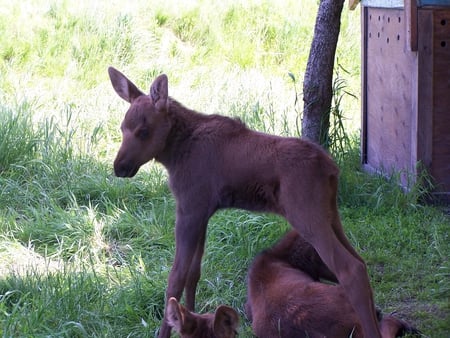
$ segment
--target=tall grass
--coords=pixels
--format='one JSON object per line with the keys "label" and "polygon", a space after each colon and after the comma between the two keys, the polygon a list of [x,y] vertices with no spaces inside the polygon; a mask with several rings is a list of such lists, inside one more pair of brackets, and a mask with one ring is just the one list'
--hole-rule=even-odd
{"label": "tall grass", "polygon": [[17,165],[26,162],[34,157],[35,152],[40,139],[39,132],[35,130],[35,129],[31,122],[32,116],[29,111],[29,105],[27,102],[23,102],[14,108],[3,106],[0,107],[0,135],[2,135],[0,142],[0,173],[7,170],[10,170],[12,165]]}
{"label": "tall grass", "polygon": [[[118,179],[113,176],[111,164],[120,143],[119,125],[127,106],[113,92],[107,78],[106,67],[111,64],[122,70],[146,90],[156,74],[168,73],[170,95],[196,110],[238,116],[254,129],[284,135],[297,135],[302,103],[300,84],[308,53],[317,3],[301,1],[200,1],[128,2],[86,1],[55,1],[31,0],[19,2],[0,0],[0,190],[0,335],[6,337],[154,337],[163,315],[164,293],[174,254],[174,201],[168,189],[166,172],[156,163],[147,164],[134,179]],[[336,79],[335,112],[336,143],[331,148],[341,168],[339,203],[345,229],[352,242],[367,261],[378,306],[387,312],[396,311],[431,337],[445,337],[450,331],[448,324],[449,219],[440,209],[419,203],[426,189],[419,184],[406,195],[398,186],[398,178],[370,176],[360,170],[357,132],[359,121],[359,12],[345,12],[337,55],[343,70]],[[251,329],[244,313],[246,268],[256,254],[273,243],[289,228],[285,221],[275,216],[229,210],[217,213],[210,222],[202,275],[197,295],[199,311],[211,311],[220,303],[230,304],[242,314],[241,337],[251,337]]]}

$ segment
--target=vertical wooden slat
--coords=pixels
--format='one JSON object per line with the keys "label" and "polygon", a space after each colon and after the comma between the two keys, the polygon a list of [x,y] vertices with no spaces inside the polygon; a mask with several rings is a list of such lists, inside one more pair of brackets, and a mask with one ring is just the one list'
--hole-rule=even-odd
{"label": "vertical wooden slat", "polygon": [[410,51],[418,51],[418,27],[417,8],[417,4],[416,0],[404,0],[404,7],[406,23],[406,28],[408,37],[407,40],[408,47]]}
{"label": "vertical wooden slat", "polygon": [[362,92],[361,95],[361,121],[362,125],[361,132],[361,160],[363,165],[367,164],[367,102],[367,56],[366,52],[367,48],[367,23],[368,25],[367,16],[368,10],[365,6],[361,6],[361,70],[362,68],[361,75]]}
{"label": "vertical wooden slat", "polygon": [[418,22],[421,28],[420,38],[418,41],[418,78],[416,79],[417,87],[417,107],[418,111],[417,120],[417,131],[413,129],[412,133],[417,133],[417,137],[416,161],[420,161],[429,170],[431,169],[432,159],[432,138],[433,132],[432,128],[433,114],[433,25],[433,11],[421,9],[418,14]]}
{"label": "vertical wooden slat", "polygon": [[446,192],[449,200],[450,198],[450,8],[440,8],[438,9],[433,9],[433,19],[432,42],[433,48],[431,64],[433,69],[432,78],[433,88],[432,111],[432,158],[431,173],[437,184],[436,190],[440,192]]}

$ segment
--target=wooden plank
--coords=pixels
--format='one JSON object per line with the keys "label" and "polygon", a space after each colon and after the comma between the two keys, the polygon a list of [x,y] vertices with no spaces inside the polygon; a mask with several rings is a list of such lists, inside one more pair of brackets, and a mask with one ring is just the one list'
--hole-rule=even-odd
{"label": "wooden plank", "polygon": [[416,0],[405,0],[404,7],[405,14],[406,18],[406,27],[408,35],[407,41],[409,50],[413,51],[417,51],[418,45],[418,36],[417,13],[417,5]]}
{"label": "wooden plank", "polygon": [[450,6],[450,0],[418,0],[419,7],[420,6]]}
{"label": "wooden plank", "polygon": [[362,125],[361,132],[361,161],[363,165],[367,164],[367,52],[366,54],[368,37],[367,34],[368,14],[368,8],[361,6],[361,70],[362,68],[361,75],[362,92],[361,99],[361,121]]}
{"label": "wooden plank", "polygon": [[410,174],[415,172],[415,166],[411,166],[411,138],[412,100],[415,100],[413,90],[413,84],[417,77],[416,55],[406,49],[407,39],[404,10],[390,9],[367,8],[367,22],[366,71],[366,111],[367,165],[387,173],[395,171],[401,173],[401,182],[405,187],[408,183]]}
{"label": "wooden plank", "polygon": [[362,0],[362,5],[366,7],[383,8],[403,8],[404,1],[402,0]]}
{"label": "wooden plank", "polygon": [[418,63],[417,94],[417,108],[418,112],[417,119],[417,128],[411,130],[412,134],[416,133],[417,146],[415,154],[416,154],[413,165],[419,161],[431,172],[432,159],[433,113],[433,64],[432,60],[433,56],[433,12],[430,10],[419,10],[418,15],[418,25],[421,27],[420,36],[418,40]]}
{"label": "wooden plank", "polygon": [[437,191],[450,193],[450,9],[434,9],[433,12],[433,75],[433,137],[432,162],[431,173],[438,184]]}

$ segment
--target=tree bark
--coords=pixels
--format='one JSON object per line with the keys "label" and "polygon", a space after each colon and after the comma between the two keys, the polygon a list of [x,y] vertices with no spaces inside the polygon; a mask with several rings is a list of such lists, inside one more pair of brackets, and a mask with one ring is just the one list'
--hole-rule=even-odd
{"label": "tree bark", "polygon": [[344,2],[346,0],[321,0],[320,3],[316,20],[313,39],[305,73],[303,87],[303,93],[304,107],[302,123],[302,137],[325,146],[327,142],[330,123],[330,113],[332,97],[332,90],[333,72],[335,55],[340,28],[340,20]]}

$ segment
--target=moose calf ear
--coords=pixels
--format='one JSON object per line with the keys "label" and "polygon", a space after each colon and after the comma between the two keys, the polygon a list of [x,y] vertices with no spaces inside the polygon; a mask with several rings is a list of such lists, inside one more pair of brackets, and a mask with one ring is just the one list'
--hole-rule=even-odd
{"label": "moose calf ear", "polygon": [[139,96],[144,95],[144,93],[137,88],[127,77],[113,67],[108,67],[108,73],[113,87],[116,92],[121,98],[130,103]]}
{"label": "moose calf ear", "polygon": [[180,333],[183,327],[184,318],[183,317],[181,310],[181,306],[178,302],[174,297],[171,297],[168,302],[166,312],[167,310],[167,321],[170,327],[171,326],[176,332]]}
{"label": "moose calf ear", "polygon": [[153,82],[150,89],[150,96],[156,108],[159,110],[167,109],[168,93],[168,80],[167,75],[163,74],[157,77]]}
{"label": "moose calf ear", "polygon": [[239,324],[239,317],[236,311],[232,308],[228,306],[222,305],[217,308],[215,313],[214,324],[214,332],[217,338],[228,337],[232,337],[236,335]]}

